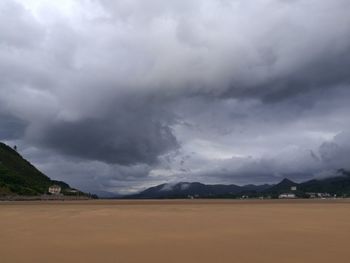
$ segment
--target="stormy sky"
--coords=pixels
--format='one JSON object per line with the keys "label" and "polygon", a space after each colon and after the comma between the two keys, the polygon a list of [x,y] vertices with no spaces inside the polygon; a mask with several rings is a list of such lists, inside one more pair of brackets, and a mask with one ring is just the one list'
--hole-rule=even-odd
{"label": "stormy sky", "polygon": [[162,182],[199,181],[205,183],[274,183],[285,177],[298,181],[334,175],[337,168],[350,169],[350,0],[180,0],[174,1],[150,0],[0,0],[0,141],[17,146],[20,152],[35,165],[53,179],[63,180],[80,189],[91,192],[106,191],[118,193],[130,193]]}

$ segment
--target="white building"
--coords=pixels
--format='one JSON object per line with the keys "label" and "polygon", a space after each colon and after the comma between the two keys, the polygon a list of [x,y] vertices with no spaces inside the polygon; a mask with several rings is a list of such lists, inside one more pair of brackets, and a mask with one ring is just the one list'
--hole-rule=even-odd
{"label": "white building", "polygon": [[292,199],[296,198],[296,195],[292,193],[283,193],[279,195],[279,199]]}
{"label": "white building", "polygon": [[53,185],[49,187],[48,192],[54,195],[56,195],[60,194],[61,190],[61,187],[57,185]]}

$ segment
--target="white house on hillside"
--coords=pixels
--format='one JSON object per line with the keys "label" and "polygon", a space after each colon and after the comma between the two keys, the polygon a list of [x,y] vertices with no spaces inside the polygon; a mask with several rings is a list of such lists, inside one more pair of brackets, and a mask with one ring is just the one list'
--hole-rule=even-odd
{"label": "white house on hillside", "polygon": [[56,195],[60,194],[61,190],[61,187],[57,185],[53,185],[49,187],[48,192],[54,195]]}

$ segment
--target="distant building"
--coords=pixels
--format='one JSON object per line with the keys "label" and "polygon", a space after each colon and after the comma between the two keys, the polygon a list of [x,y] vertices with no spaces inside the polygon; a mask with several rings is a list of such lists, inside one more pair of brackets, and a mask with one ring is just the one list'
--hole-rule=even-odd
{"label": "distant building", "polygon": [[317,193],[317,197],[320,198],[328,198],[333,197],[328,193]]}
{"label": "distant building", "polygon": [[317,193],[309,192],[307,192],[306,195],[310,198],[317,198]]}
{"label": "distant building", "polygon": [[309,196],[309,198],[331,198],[332,196],[331,194],[327,193],[320,193],[308,192],[305,194]]}
{"label": "distant building", "polygon": [[56,195],[60,194],[61,190],[61,187],[57,185],[53,185],[49,187],[48,192],[54,195]]}
{"label": "distant building", "polygon": [[291,186],[291,191],[296,191],[297,190],[297,186]]}
{"label": "distant building", "polygon": [[292,193],[284,193],[280,194],[278,198],[281,199],[292,199],[296,198],[296,195]]}

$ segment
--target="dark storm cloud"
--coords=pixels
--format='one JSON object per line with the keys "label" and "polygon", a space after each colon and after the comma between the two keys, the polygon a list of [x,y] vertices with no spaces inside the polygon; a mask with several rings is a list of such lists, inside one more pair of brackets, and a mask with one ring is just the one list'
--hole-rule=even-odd
{"label": "dark storm cloud", "polygon": [[[82,174],[91,175],[85,189],[92,189],[94,184],[101,183],[100,190],[118,185],[131,186],[166,180],[197,180],[243,182],[273,180],[287,175],[297,179],[311,177],[346,164],[347,142],[334,135],[348,133],[350,73],[350,21],[348,0],[330,1],[292,1],[270,0],[255,1],[191,0],[168,1],[150,0],[111,1],[107,0],[91,1],[3,0],[0,4],[0,135],[2,140],[18,140],[27,148],[26,155],[38,161],[43,169],[59,178],[61,169],[77,185],[84,180]],[[42,158],[31,151],[31,147],[52,154],[52,158]],[[54,164],[56,158],[62,158],[61,168]],[[73,156],[81,165],[69,161]]]}
{"label": "dark storm cloud", "polygon": [[[330,89],[337,85],[350,83],[347,69],[350,63],[349,53],[350,49],[350,21],[345,11],[350,5],[348,1],[339,1],[331,3],[315,1],[263,1],[258,4],[244,3],[240,1],[180,1],[169,3],[155,0],[144,3],[137,1],[123,2],[106,0],[101,2],[113,23],[131,25],[136,29],[149,29],[149,35],[145,36],[141,33],[138,37],[144,41],[145,46],[137,46],[136,50],[146,52],[152,62],[148,71],[150,75],[147,79],[152,81],[151,85],[172,88],[168,93],[178,96],[191,95],[202,95],[212,97],[251,97],[269,101],[276,101],[314,89]],[[159,50],[159,53],[149,49],[149,45]]]}
{"label": "dark storm cloud", "polygon": [[108,111],[108,115],[104,115],[93,118],[82,119],[75,121],[57,121],[34,133],[31,138],[43,145],[57,150],[62,153],[92,160],[98,160],[110,163],[117,163],[123,165],[131,165],[139,163],[154,164],[157,160],[158,156],[172,150],[178,148],[178,143],[169,126],[171,122],[171,116],[161,117],[166,113],[163,109],[156,105],[148,105],[144,103],[141,105],[135,105],[135,98],[127,98],[121,103]]}
{"label": "dark storm cloud", "polygon": [[[294,69],[285,76],[280,76],[274,77],[256,85],[244,87],[244,84],[235,86],[223,93],[222,96],[232,96],[255,97],[261,98],[265,102],[277,102],[299,94],[307,93],[311,90],[316,90],[316,92],[321,92],[326,89],[331,89],[340,85],[350,85],[350,76],[348,70],[350,66],[350,41],[345,49],[338,53],[334,53],[331,47],[318,57],[313,61],[300,66],[298,69]],[[350,34],[347,38],[350,39]]]}

